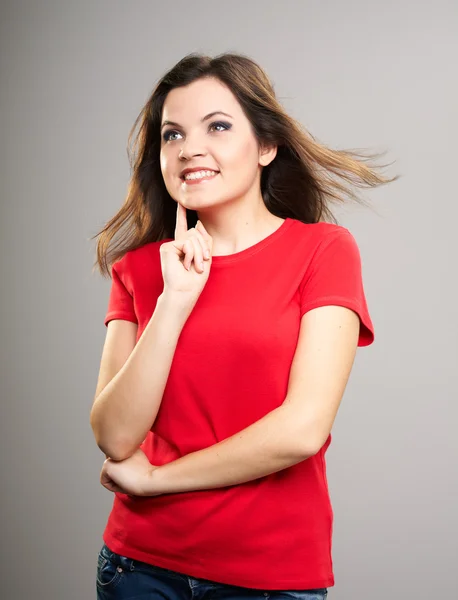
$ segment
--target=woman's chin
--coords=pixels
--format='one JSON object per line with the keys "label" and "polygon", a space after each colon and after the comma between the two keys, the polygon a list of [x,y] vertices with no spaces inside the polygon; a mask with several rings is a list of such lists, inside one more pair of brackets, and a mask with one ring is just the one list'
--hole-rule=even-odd
{"label": "woman's chin", "polygon": [[214,199],[210,200],[204,197],[199,198],[197,194],[191,198],[181,199],[179,201],[186,209],[191,210],[198,211],[196,210],[202,211],[216,207],[220,203]]}

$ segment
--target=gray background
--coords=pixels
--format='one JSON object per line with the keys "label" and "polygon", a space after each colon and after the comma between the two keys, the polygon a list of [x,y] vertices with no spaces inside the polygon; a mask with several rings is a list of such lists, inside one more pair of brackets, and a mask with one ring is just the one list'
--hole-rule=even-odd
{"label": "gray background", "polygon": [[103,531],[114,496],[98,482],[104,457],[95,444],[89,419],[105,331],[103,323],[110,282],[90,273],[96,245],[88,239],[117,211],[124,198],[130,173],[125,149],[128,131],[158,78],[188,52],[242,51],[265,67],[284,106],[321,141],[334,147],[388,150],[386,161],[397,161],[387,172],[403,175],[399,182],[365,193],[375,211],[351,205],[337,212],[341,223],[353,232],[360,246],[367,299],[376,330],[376,344],[360,350],[333,431],[333,442],[327,454],[329,483],[335,515],[333,552],[336,584],[329,592],[330,600],[453,598],[457,592],[457,338],[457,121],[458,6],[456,2],[281,1],[72,2],[68,1],[2,2],[0,26],[1,84],[1,337],[2,579],[0,596],[6,600],[77,600],[95,598],[95,569]]}

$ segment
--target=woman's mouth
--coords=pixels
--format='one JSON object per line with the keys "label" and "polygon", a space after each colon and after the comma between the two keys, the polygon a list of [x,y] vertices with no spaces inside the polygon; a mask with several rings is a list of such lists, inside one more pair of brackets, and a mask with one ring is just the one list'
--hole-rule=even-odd
{"label": "woman's mouth", "polygon": [[203,171],[192,172],[187,174],[181,178],[184,185],[194,185],[214,179],[220,172],[207,170]]}

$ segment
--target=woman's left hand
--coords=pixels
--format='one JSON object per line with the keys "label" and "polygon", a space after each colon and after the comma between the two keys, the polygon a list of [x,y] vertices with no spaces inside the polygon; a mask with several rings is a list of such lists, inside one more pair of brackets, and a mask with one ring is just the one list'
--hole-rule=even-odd
{"label": "woman's left hand", "polygon": [[143,451],[139,447],[133,455],[126,459],[121,461],[116,461],[110,458],[106,459],[103,465],[100,478],[101,484],[110,491],[123,493],[136,496],[155,496],[160,495],[160,492],[154,492],[152,486],[152,472],[159,467],[151,464]]}

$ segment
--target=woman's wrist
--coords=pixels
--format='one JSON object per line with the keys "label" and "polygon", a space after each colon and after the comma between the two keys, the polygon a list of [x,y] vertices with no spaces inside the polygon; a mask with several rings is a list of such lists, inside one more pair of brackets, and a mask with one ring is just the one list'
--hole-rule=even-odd
{"label": "woman's wrist", "polygon": [[167,493],[167,491],[161,467],[160,466],[155,468],[151,471],[147,486],[147,489],[145,493],[146,496],[152,496],[150,497],[161,495]]}
{"label": "woman's wrist", "polygon": [[191,312],[197,300],[190,297],[182,293],[164,289],[158,299],[158,303],[159,303],[168,309],[179,314],[187,317]]}

